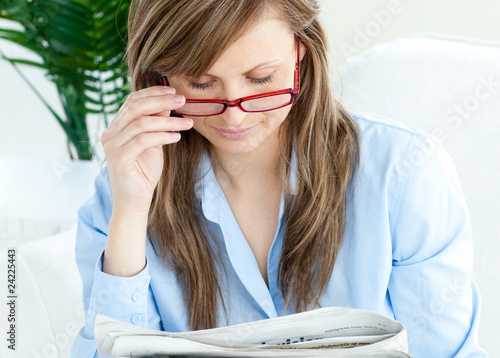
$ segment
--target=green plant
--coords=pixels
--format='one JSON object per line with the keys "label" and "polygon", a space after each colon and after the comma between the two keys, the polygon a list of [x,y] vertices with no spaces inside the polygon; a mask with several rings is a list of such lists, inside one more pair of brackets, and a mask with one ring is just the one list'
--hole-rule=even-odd
{"label": "green plant", "polygon": [[[0,51],[0,56],[11,63],[19,74],[27,83],[53,115],[66,133],[68,140],[68,149],[70,157],[74,159],[70,144],[72,143],[79,159],[91,160],[95,154],[90,142],[87,124],[87,114],[94,113],[102,115],[106,128],[108,124],[108,115],[117,112],[130,90],[130,83],[124,58],[126,42],[126,31],[129,2],[120,0],[96,1],[85,0],[0,0],[0,17],[22,26],[22,30],[0,28],[0,37],[34,52],[41,58],[41,63],[17,58],[9,58]],[[34,66],[46,70],[46,77],[55,84],[64,110],[64,116],[57,114],[26,76],[19,70],[18,65]]]}

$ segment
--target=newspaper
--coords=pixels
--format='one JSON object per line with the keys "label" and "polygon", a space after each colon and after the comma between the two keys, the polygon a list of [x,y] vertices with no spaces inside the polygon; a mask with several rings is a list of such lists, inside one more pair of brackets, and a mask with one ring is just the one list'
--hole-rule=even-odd
{"label": "newspaper", "polygon": [[95,323],[95,340],[100,354],[115,357],[145,357],[164,358],[171,357],[308,357],[411,357],[408,352],[406,329],[402,323],[377,313],[365,310],[337,307],[327,307],[285,316],[218,328],[184,332],[165,332],[139,327],[112,319],[104,315],[97,315]]}

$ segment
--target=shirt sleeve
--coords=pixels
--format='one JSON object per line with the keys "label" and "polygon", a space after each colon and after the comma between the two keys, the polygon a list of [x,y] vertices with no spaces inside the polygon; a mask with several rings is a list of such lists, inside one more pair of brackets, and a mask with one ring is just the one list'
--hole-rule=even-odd
{"label": "shirt sleeve", "polygon": [[131,277],[120,277],[107,274],[102,271],[102,265],[104,250],[106,244],[109,221],[112,211],[112,195],[107,168],[106,166],[94,180],[95,194],[81,206],[78,212],[78,221],[76,237],[75,254],[77,264],[82,281],[83,289],[82,295],[85,314],[85,323],[75,338],[71,352],[71,357],[79,358],[94,357],[103,357],[97,351],[94,334],[95,319],[97,314],[103,314],[126,323],[134,324],[138,326],[161,330],[160,318],[150,286],[149,261],[146,256],[146,266],[142,271]]}
{"label": "shirt sleeve", "polygon": [[440,142],[425,134],[421,138],[418,149],[406,164],[411,168],[400,199],[398,213],[393,228],[393,267],[388,286],[388,291],[396,319],[402,322],[407,328],[409,351],[415,358],[426,357],[487,357],[485,351],[479,347],[477,340],[480,311],[480,295],[472,277],[472,240],[469,216],[467,206],[453,161]]}

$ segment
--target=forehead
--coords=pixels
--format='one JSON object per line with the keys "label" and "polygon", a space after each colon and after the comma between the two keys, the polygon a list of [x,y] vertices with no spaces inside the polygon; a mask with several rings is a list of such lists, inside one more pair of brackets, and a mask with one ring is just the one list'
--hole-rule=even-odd
{"label": "forehead", "polygon": [[223,52],[213,65],[207,72],[216,75],[234,71],[241,72],[247,71],[263,62],[274,61],[284,61],[294,54],[294,46],[295,40],[294,35],[287,23],[278,19],[272,18],[270,19],[264,19],[237,40]]}

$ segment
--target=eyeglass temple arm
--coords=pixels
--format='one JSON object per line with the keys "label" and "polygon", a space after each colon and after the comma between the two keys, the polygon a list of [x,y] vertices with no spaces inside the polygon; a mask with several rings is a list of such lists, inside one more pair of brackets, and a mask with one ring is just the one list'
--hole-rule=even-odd
{"label": "eyeglass temple arm", "polygon": [[300,47],[301,41],[300,43],[300,39],[296,34],[297,44],[297,59],[296,63],[294,76],[295,80],[294,87],[294,92],[297,94],[300,88]]}

